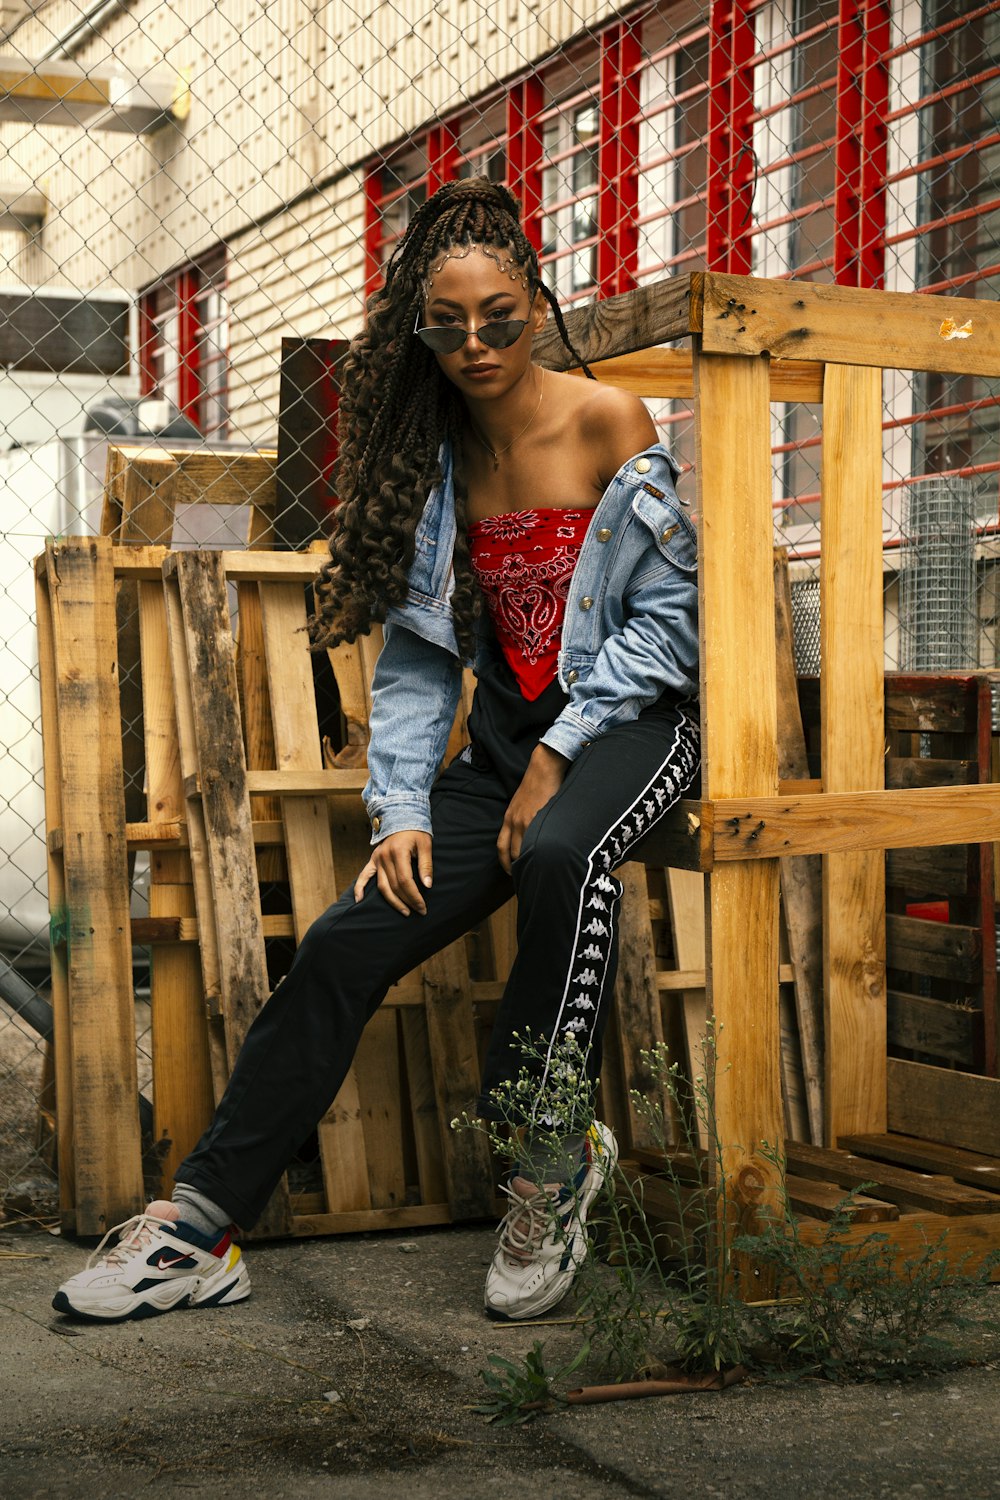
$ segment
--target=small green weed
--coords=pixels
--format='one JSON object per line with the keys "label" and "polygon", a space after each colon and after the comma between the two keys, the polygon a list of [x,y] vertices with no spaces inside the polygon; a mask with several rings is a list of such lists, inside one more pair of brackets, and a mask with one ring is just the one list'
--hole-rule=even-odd
{"label": "small green weed", "polygon": [[[501,1425],[527,1421],[562,1404],[556,1384],[582,1367],[606,1380],[631,1380],[657,1364],[680,1365],[690,1373],[708,1373],[739,1364],[766,1378],[786,1379],[812,1375],[841,1380],[903,1377],[954,1365],[962,1359],[962,1338],[973,1327],[1000,1334],[1000,1298],[983,1295],[1000,1256],[994,1255],[974,1271],[948,1264],[947,1230],[900,1266],[888,1236],[875,1229],[860,1242],[851,1242],[853,1202],[871,1183],[846,1194],[815,1245],[804,1240],[786,1197],[778,1213],[728,1244],[720,1229],[730,1215],[720,1139],[713,1113],[715,1042],[710,1030],[704,1044],[702,1073],[689,1082],[662,1046],[641,1054],[650,1082],[648,1093],[632,1095],[648,1136],[664,1153],[665,1170],[651,1189],[643,1176],[617,1169],[610,1190],[594,1203],[587,1222],[588,1250],[573,1291],[581,1345],[570,1363],[554,1371],[547,1369],[541,1342],[518,1362],[491,1354],[481,1375],[490,1397],[475,1409]],[[564,1136],[585,1129],[592,1119],[591,1091],[580,1046],[571,1033],[550,1052],[549,1042],[519,1037],[524,1063],[516,1079],[493,1093],[499,1122],[461,1118],[452,1125],[484,1131],[501,1161],[517,1161],[522,1131],[535,1103],[540,1065],[549,1063],[544,1120],[529,1123],[534,1149],[541,1144],[554,1165],[546,1180],[567,1180],[577,1164],[559,1165]],[[781,1295],[770,1304],[746,1304],[737,1296],[735,1266],[748,1263],[772,1273]],[[783,1164],[775,1147],[763,1151],[778,1168]],[[656,1212],[646,1207],[646,1193],[656,1191]],[[710,1157],[698,1145],[706,1138]]]}
{"label": "small green weed", "polygon": [[526,1423],[567,1403],[555,1388],[555,1383],[576,1372],[586,1361],[590,1349],[585,1342],[570,1363],[555,1371],[548,1371],[544,1361],[544,1345],[537,1339],[528,1353],[518,1363],[493,1353],[487,1356],[487,1367],[479,1373],[490,1394],[486,1400],[472,1408],[500,1427]]}

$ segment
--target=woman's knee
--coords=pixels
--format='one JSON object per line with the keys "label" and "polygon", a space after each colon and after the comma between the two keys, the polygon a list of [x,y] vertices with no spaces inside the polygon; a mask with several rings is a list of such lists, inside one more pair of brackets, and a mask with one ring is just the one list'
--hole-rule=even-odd
{"label": "woman's knee", "polygon": [[590,851],[585,848],[579,835],[568,820],[549,816],[543,812],[529,827],[525,835],[518,858],[513,865],[515,879],[523,878],[528,872],[557,880],[576,877],[586,868]]}

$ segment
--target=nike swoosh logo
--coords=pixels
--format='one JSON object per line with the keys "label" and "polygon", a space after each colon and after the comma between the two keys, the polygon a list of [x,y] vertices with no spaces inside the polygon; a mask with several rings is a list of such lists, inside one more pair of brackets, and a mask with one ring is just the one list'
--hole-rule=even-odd
{"label": "nike swoosh logo", "polygon": [[165,1269],[180,1264],[189,1259],[188,1255],[182,1254],[174,1254],[172,1255],[168,1252],[163,1252],[158,1258],[155,1264],[155,1269]]}

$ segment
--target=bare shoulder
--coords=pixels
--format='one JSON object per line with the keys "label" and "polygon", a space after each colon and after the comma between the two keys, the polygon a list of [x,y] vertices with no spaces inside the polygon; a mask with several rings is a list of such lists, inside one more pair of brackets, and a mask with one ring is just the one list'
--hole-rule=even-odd
{"label": "bare shoulder", "polygon": [[577,438],[591,457],[602,485],[606,485],[626,460],[658,440],[657,431],[646,407],[639,397],[618,387],[603,382],[575,379],[574,384],[579,388],[574,394],[574,426]]}

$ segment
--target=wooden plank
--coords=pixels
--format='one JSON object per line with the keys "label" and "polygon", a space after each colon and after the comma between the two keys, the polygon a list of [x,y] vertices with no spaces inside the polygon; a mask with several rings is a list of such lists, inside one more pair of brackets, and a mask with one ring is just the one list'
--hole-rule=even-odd
{"label": "wooden plank", "polygon": [[914,1172],[907,1169],[842,1152],[825,1150],[803,1143],[788,1142],[787,1165],[794,1174],[834,1183],[848,1189],[873,1182],[878,1196],[905,1208],[924,1210],[949,1216],[970,1213],[1000,1213],[1000,1197],[957,1183],[949,1176]]}
{"label": "wooden plank", "polygon": [[[276,765],[282,786],[293,773],[314,774],[322,769],[322,754],[310,656],[307,649],[305,597],[300,583],[270,583],[260,589],[260,607]],[[317,1128],[328,1211],[335,1212],[392,1206],[392,1194],[399,1202],[403,1193],[400,1132],[397,1128],[394,1157],[383,1150],[383,1134],[376,1127],[387,1109],[398,1109],[398,1100],[379,1101],[377,1087],[363,1105],[357,1071],[353,1067],[346,1075],[336,1098]],[[339,892],[326,798],[280,798],[296,939],[300,943],[310,925],[337,900]],[[358,1052],[374,1088],[372,1049],[385,1034],[385,1022],[378,1022]],[[392,1043],[381,1063],[389,1083],[395,1072],[398,1097],[398,1058],[392,1017]],[[381,1201],[372,1197],[372,1181],[382,1178]],[[375,1164],[367,1158],[369,1136],[379,1156]]]}
{"label": "wooden plank", "polygon": [[[706,976],[706,906],[705,877],[700,873],[667,867],[664,872],[667,892],[675,959],[680,967],[673,973],[657,973],[658,987],[668,993],[676,986],[679,993],[686,1050],[686,1077],[692,1079],[706,1071],[705,1047],[707,1023]],[[703,1148],[709,1144],[705,1121],[691,1119],[687,1122],[690,1135]]]}
{"label": "wooden plank", "polygon": [[963,786],[856,792],[829,790],[821,797],[811,796],[721,798],[701,809],[713,818],[713,861],[720,862],[799,854],[920,847],[934,847],[994,840],[1000,837],[1000,785],[969,785]]}
{"label": "wooden plank", "polygon": [[[881,787],[884,781],[882,539],[882,404],[880,371],[830,366],[826,372],[822,459],[821,672],[823,798],[813,800],[817,806],[829,805],[830,795]],[[885,1053],[886,1049],[884,860],[870,844],[866,852],[825,853],[823,864],[823,931],[826,1140],[848,1130],[878,1131],[885,1128]]]}
{"label": "wooden plank", "polygon": [[[278,784],[282,788],[289,777],[314,775],[322,771],[322,754],[310,656],[305,643],[306,606],[302,585],[294,583],[270,583],[261,587],[260,606]],[[339,894],[326,798],[280,797],[296,938],[300,943],[310,925],[336,900]],[[328,1208],[332,1213],[372,1207],[370,1184],[372,1172],[366,1161],[365,1111],[379,1108],[377,1100],[363,1106],[356,1074],[349,1071],[331,1108],[317,1126]],[[394,1031],[393,1044],[384,1064],[390,1079],[394,1062],[399,1085]],[[364,1049],[369,1060],[373,1043],[369,1040]],[[369,1125],[375,1140],[374,1116],[369,1116]],[[391,1169],[383,1159],[379,1164],[386,1173]],[[385,1035],[378,1026],[372,1036]]]}
{"label": "wooden plank", "polygon": [[887,994],[888,1008],[888,1040],[890,1045],[948,1060],[970,1068],[974,1060],[977,1030],[982,1018],[976,1011],[941,1000],[914,995],[890,989]]}
{"label": "wooden plank", "polygon": [[[981,929],[984,955],[981,998],[983,1028],[981,1065],[984,1072],[995,1077],[1000,1071],[1000,1019],[998,1015],[998,983],[996,953],[996,905],[994,891],[995,871],[994,867],[995,853],[993,843],[984,843],[969,851],[970,880],[969,891],[974,907],[969,916]],[[992,681],[980,677],[977,688],[975,751],[980,783],[992,782],[993,724],[993,687],[996,680],[995,674]]]}
{"label": "wooden plank", "polygon": [[[76,1234],[72,1037],[67,944],[56,940],[66,909],[65,877],[61,850],[47,845],[48,900],[50,915],[50,963],[58,1160],[60,1222],[64,1234]],[[44,807],[47,830],[62,826],[61,758],[51,603],[46,572],[35,570],[35,584],[43,758]]]}
{"label": "wooden plank", "polygon": [[862,1135],[845,1137],[838,1142],[839,1147],[858,1155],[896,1163],[921,1171],[946,1174],[960,1182],[1000,1194],[1000,1159],[898,1133],[888,1133],[881,1135]]}
{"label": "wooden plank", "polygon": [[[705,272],[701,278],[703,305],[703,349],[722,355],[758,356],[766,352],[774,359],[817,360],[832,365],[1000,376],[1000,306],[971,299],[884,292],[816,282],[767,280]],[[968,337],[948,337],[949,329],[968,327]]]}
{"label": "wooden plank", "polygon": [[978,779],[973,773],[972,763],[966,760],[946,760],[942,758],[890,756],[886,762],[886,786],[894,789],[927,786],[950,786],[963,785]]}
{"label": "wooden plank", "polygon": [[[892,1265],[898,1275],[905,1276],[907,1262],[923,1254],[929,1243],[937,1243],[941,1236],[946,1235],[938,1252],[944,1261],[964,1274],[972,1274],[990,1255],[1000,1249],[1000,1216],[991,1214],[954,1217],[928,1213],[903,1213],[897,1223],[881,1225],[877,1233],[887,1236],[887,1252],[892,1258]],[[802,1218],[798,1225],[799,1240],[806,1245],[821,1245],[829,1228],[821,1221]],[[861,1245],[873,1232],[869,1224],[860,1223],[847,1229],[839,1242],[846,1246]],[[1000,1262],[991,1271],[990,1281],[1000,1282]]]}
{"label": "wooden plank", "polygon": [[[367,769],[342,769],[326,770],[319,768],[307,770],[270,770],[248,771],[246,775],[246,788],[249,795],[265,794],[280,795],[283,800],[300,797],[308,799],[336,795],[358,795],[367,781]],[[203,786],[199,776],[185,778],[185,792],[188,797],[203,795]]]}
{"label": "wooden plank", "polygon": [[[197,938],[201,963],[203,992],[209,1012],[219,1013],[221,987],[220,962],[214,912],[214,895],[203,809],[200,799],[189,799],[186,804],[186,819],[196,910],[199,922]],[[163,583],[177,723],[181,775],[184,782],[197,773],[198,760],[193,705],[182,611],[176,578],[167,577]],[[224,1065],[220,1073],[216,1072],[216,1102],[220,1100],[229,1066]]]}
{"label": "wooden plank", "polygon": [[[350,1212],[294,1215],[290,1222],[289,1233],[295,1237],[311,1237],[323,1235],[354,1234],[375,1231],[386,1231],[447,1224],[453,1219],[448,1203],[438,1203]],[[489,1214],[484,1217],[495,1217],[495,1206],[491,1205]]]}
{"label": "wooden plank", "polygon": [[712,865],[713,829],[711,804],[682,798],[674,807],[660,818],[652,831],[643,838],[635,852],[640,861],[646,864],[696,871],[707,871]]}
{"label": "wooden plank", "polygon": [[[170,943],[153,945],[150,970],[154,1139],[171,1143],[162,1159],[162,1196],[169,1197],[175,1169],[193,1148],[210,1121],[214,1103],[213,1081],[199,953],[192,947]],[[184,809],[177,722],[162,583],[142,582],[138,586],[142,692],[148,817],[179,828]],[[195,905],[190,855],[184,850],[156,849],[150,863],[149,913],[152,922],[194,915]]]}
{"label": "wooden plank", "polygon": [[[703,967],[699,969],[667,970],[658,970],[656,976],[657,987],[663,993],[694,991],[704,991],[706,984],[706,971]],[[794,969],[790,963],[781,963],[778,970],[778,983],[784,985],[794,983]],[[702,1009],[702,1026],[693,1033],[696,1043],[693,1056],[700,1057],[700,1042],[704,1035],[704,1012]],[[703,885],[699,883],[698,894],[703,907],[704,902]],[[683,872],[677,872],[684,875],[697,872]],[[704,930],[703,912],[701,926]]]}
{"label": "wooden plank", "polygon": [[[689,349],[652,348],[599,361],[590,366],[595,377],[646,398],[692,400],[694,395],[693,357]],[[770,401],[821,403],[823,398],[823,366],[817,363],[790,360],[774,362],[769,371]]]}
{"label": "wooden plank", "polygon": [[460,938],[423,964],[427,1027],[439,1117],[441,1122],[444,1169],[453,1219],[462,1220],[491,1215],[494,1198],[490,1153],[484,1136],[475,1130],[451,1131],[449,1122],[467,1110],[472,1115],[479,1086],[479,1074],[475,1034],[468,991],[469,979],[464,940]]}
{"label": "wooden plank", "polygon": [[888,1128],[892,1131],[916,1136],[993,1156],[1000,1156],[1000,1080],[938,1068],[914,1062],[890,1059],[888,1066]]}
{"label": "wooden plank", "polygon": [[[405,1204],[406,1186],[402,1145],[402,1108],[399,1048],[396,1015],[391,1009],[382,1008],[367,1023],[354,1059],[354,1070],[361,1107],[362,1130],[360,1160],[367,1170],[370,1201],[374,1209],[396,1208]],[[337,1151],[343,1150],[347,1142],[340,1138],[330,1142]]]}
{"label": "wooden plank", "polygon": [[[780,864],[780,883],[789,953],[794,969],[794,1001],[801,1058],[803,1087],[809,1130],[796,1132],[818,1144],[823,1141],[823,1012],[822,865],[816,856],[783,859]],[[790,585],[786,549],[775,549],[774,567],[777,682],[777,732],[779,793],[782,789],[781,779],[808,778],[809,764],[796,685]],[[783,1067],[790,1072],[783,1050]]]}
{"label": "wooden plank", "polygon": [[448,1128],[448,1123],[439,1120],[427,1028],[427,1022],[423,1010],[423,992],[422,985],[418,997],[419,1007],[405,1007],[398,1012],[405,1061],[409,1104],[422,1202],[429,1204],[444,1201],[447,1193],[441,1144],[442,1128]]}
{"label": "wooden plank", "polygon": [[978,982],[981,972],[982,939],[978,929],[951,923],[947,924],[892,914],[887,917],[887,967],[899,970],[930,975],[972,985]]}
{"label": "wooden plank", "polygon": [[548,321],[532,341],[532,359],[547,368],[565,370],[577,367],[581,359],[589,363],[640,350],[687,336],[693,325],[690,307],[693,278],[688,275],[679,275],[564,313],[570,341],[577,352],[579,360],[568,350],[552,320]]}
{"label": "wooden plank", "polygon": [[[222,550],[223,567],[227,577],[234,582],[246,581],[263,582],[274,580],[307,584],[315,582],[320,567],[315,553]],[[132,542],[128,545],[116,545],[113,549],[113,560],[116,577],[154,580],[160,576],[169,548]]]}
{"label": "wooden plank", "polygon": [[862,1194],[853,1199],[849,1208],[843,1208],[844,1189],[834,1184],[810,1180],[788,1172],[784,1182],[791,1212],[816,1219],[828,1221],[842,1211],[850,1221],[860,1223],[883,1223],[898,1220],[900,1216],[898,1205]]}
{"label": "wooden plank", "polygon": [[70,1007],[76,1233],[99,1236],[140,1209],[143,1197],[129,922],[129,897],[113,575],[109,541],[73,537],[46,548],[59,734],[65,908],[53,920],[65,935]]}
{"label": "wooden plank", "polygon": [[663,1044],[663,1027],[649,914],[646,872],[643,864],[630,861],[618,868],[617,877],[624,887],[619,916],[618,960],[612,1021],[618,1032],[625,1093],[627,1144],[655,1146],[662,1138],[644,1111],[637,1106],[635,1094],[650,1101],[656,1108],[670,1139],[673,1128],[673,1110],[669,1092],[662,1083],[657,1083],[642,1056],[642,1050],[654,1050]]}
{"label": "wooden plank", "polygon": [[[774,640],[774,613],[769,390],[765,362],[717,357],[698,351],[695,365],[700,532],[703,781],[708,798],[775,793],[778,782],[775,652],[760,650],[760,642]],[[779,1171],[761,1148],[783,1139],[778,1010],[778,865],[771,861],[716,868],[709,877],[707,894],[709,961],[708,998],[716,1051],[714,1110],[721,1146],[721,1168],[738,1203],[741,1182],[760,1184],[740,1207],[743,1226],[753,1225],[759,1209],[778,1210]]]}
{"label": "wooden plank", "polygon": [[[251,825],[245,756],[238,707],[234,640],[231,632],[225,579],[218,553],[180,552],[172,555],[165,568],[176,577],[183,624],[183,636],[209,866],[219,967],[219,992],[229,1069],[233,1068],[249,1027],[269,993]],[[290,1212],[286,1185],[280,1184],[254,1231],[259,1237],[286,1232]]]}
{"label": "wooden plank", "polygon": [[140,443],[117,443],[118,456],[113,476],[109,468],[110,487],[124,514],[127,508],[116,486],[133,482],[127,476],[139,476],[146,497],[141,506],[158,503],[156,496],[161,486],[168,485],[171,495],[171,512],[180,504],[205,504],[229,507],[244,505],[254,507],[270,519],[274,517],[276,492],[276,452],[266,448],[250,453],[215,450],[203,445],[193,449],[169,449]]}
{"label": "wooden plank", "polygon": [[[237,662],[248,771],[275,769],[276,764],[259,586],[256,582],[241,582],[236,586],[238,619]],[[257,846],[257,875],[260,882],[281,882],[288,879],[287,864],[282,849],[275,847],[261,849]],[[251,800],[251,812],[255,822],[281,820],[281,804],[274,796],[259,796]]]}
{"label": "wooden plank", "polygon": [[976,725],[976,677],[968,672],[942,673],[932,674],[895,673],[886,675],[886,729],[939,733],[974,733]]}
{"label": "wooden plank", "polygon": [[912,895],[943,897],[965,897],[968,889],[968,858],[966,845],[950,845],[927,849],[919,848],[888,851],[886,859],[886,885],[898,887]]}

